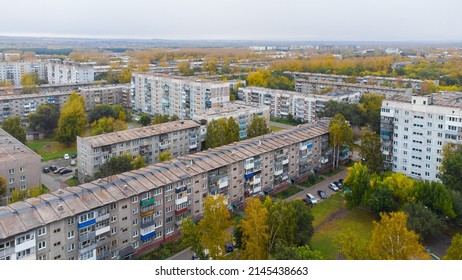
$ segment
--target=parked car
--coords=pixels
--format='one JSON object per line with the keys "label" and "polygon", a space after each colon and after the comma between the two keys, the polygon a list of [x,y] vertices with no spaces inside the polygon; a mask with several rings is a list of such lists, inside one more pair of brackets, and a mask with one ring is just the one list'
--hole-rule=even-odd
{"label": "parked car", "polygon": [[42,173],[49,173],[50,171],[50,167],[43,167],[42,171],[44,172]]}
{"label": "parked car", "polygon": [[232,244],[228,243],[226,243],[226,253],[230,253],[234,251],[234,248]]}
{"label": "parked car", "polygon": [[193,252],[192,259],[193,260],[199,260],[199,256],[198,256],[194,253]]}
{"label": "parked car", "polygon": [[333,183],[330,183],[329,186],[330,189],[336,192],[340,189]]}
{"label": "parked car", "polygon": [[76,158],[77,156],[77,154],[73,154],[72,153],[71,158]]}
{"label": "parked car", "polygon": [[76,165],[76,161],[74,160],[72,160],[70,164],[71,166],[75,166]]}
{"label": "parked car", "polygon": [[49,170],[54,172],[55,171],[59,168],[55,165],[50,165],[49,168]]}
{"label": "parked car", "polygon": [[333,183],[340,189],[342,189],[343,186],[341,182],[337,182],[337,181]]}
{"label": "parked car", "polygon": [[327,196],[325,192],[326,191],[320,190],[317,191],[319,197],[322,199],[326,199],[327,197]]}
{"label": "parked car", "polygon": [[72,171],[72,169],[65,168],[63,169],[58,173],[61,175],[68,174],[66,173],[71,173]]}
{"label": "parked car", "polygon": [[307,202],[309,205],[313,205],[317,204],[317,200],[312,194],[308,193],[306,194],[307,198]]}
{"label": "parked car", "polygon": [[57,169],[54,171],[55,174],[59,174],[64,168],[65,170],[65,167],[61,167]]}
{"label": "parked car", "polygon": [[67,159],[71,159],[70,158],[69,154],[65,154],[64,157],[64,159],[69,160]]}
{"label": "parked car", "polygon": [[341,178],[338,180],[342,185],[343,186],[344,179],[342,178]]}

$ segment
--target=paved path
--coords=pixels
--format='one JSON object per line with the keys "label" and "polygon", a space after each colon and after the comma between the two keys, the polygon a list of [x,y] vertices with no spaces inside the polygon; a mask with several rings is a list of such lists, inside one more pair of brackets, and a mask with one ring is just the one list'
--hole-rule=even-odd
{"label": "paved path", "polygon": [[[51,170],[49,173],[45,173],[41,172],[41,183],[45,185],[51,192],[64,188],[69,186],[63,182],[73,177],[74,172],[68,173],[64,175],[54,174]],[[71,159],[67,160],[63,159],[56,159],[42,162],[41,165],[42,168],[46,166],[55,165],[59,168],[60,167],[66,167],[75,170],[75,166],[70,166]]]}

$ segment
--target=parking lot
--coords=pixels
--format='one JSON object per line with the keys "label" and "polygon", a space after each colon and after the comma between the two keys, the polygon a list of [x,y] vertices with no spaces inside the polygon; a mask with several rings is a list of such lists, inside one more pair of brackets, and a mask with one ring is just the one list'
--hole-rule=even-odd
{"label": "parking lot", "polygon": [[[55,191],[59,189],[67,187],[67,186],[64,182],[69,179],[73,177],[75,172],[76,166],[71,166],[71,160],[77,160],[72,158],[66,159],[58,159],[42,162],[41,167],[42,167],[41,178],[41,183],[47,186],[50,191]],[[72,172],[62,175],[56,174],[52,171],[46,173],[42,172],[44,167],[49,167],[50,165],[54,165],[58,168],[63,167],[68,168],[72,170]]]}

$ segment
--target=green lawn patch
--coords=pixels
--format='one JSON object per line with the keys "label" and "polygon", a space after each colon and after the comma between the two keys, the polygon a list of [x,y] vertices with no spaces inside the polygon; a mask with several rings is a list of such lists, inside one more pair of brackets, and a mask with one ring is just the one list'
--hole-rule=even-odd
{"label": "green lawn patch", "polygon": [[338,168],[332,171],[332,169],[328,169],[330,170],[323,173],[322,174],[326,176],[330,177],[342,171],[342,169],[340,168]]}
{"label": "green lawn patch", "polygon": [[313,226],[315,227],[315,232],[311,241],[312,249],[320,251],[323,255],[325,259],[332,260],[338,259],[338,249],[334,242],[334,241],[339,235],[343,234],[349,230],[351,230],[358,234],[359,238],[366,240],[369,239],[371,234],[373,217],[370,213],[363,209],[357,208],[352,210],[346,209],[341,193],[337,193],[312,208],[312,211],[314,218]]}
{"label": "green lawn patch", "polygon": [[322,176],[310,176],[307,180],[299,184],[300,185],[303,187],[307,188],[312,186],[318,183],[323,181],[324,179],[324,177]]}
{"label": "green lawn patch", "polygon": [[294,126],[298,125],[298,123],[291,121],[290,121],[286,119],[275,119],[271,118],[270,121],[279,123],[289,125]]}
{"label": "green lawn patch", "polygon": [[178,239],[173,241],[165,244],[163,244],[158,248],[146,254],[139,257],[138,258],[138,259],[145,260],[164,260],[169,258],[180,252],[188,247],[183,243],[181,238]]}
{"label": "green lawn patch", "polygon": [[76,147],[76,143],[74,143],[68,147],[58,142],[51,138],[44,139],[30,141],[27,141],[26,145],[41,156],[43,161],[51,160],[52,159],[63,158],[66,153],[70,155],[75,154],[77,150]]}
{"label": "green lawn patch", "polygon": [[277,126],[270,126],[270,130],[273,132],[275,132],[280,131],[285,129]]}
{"label": "green lawn patch", "polygon": [[293,185],[288,188],[280,192],[273,196],[279,199],[285,199],[303,190],[301,188],[294,185]]}
{"label": "green lawn patch", "polygon": [[75,186],[79,185],[78,179],[75,177],[73,177],[65,181],[65,182],[67,185],[72,187]]}

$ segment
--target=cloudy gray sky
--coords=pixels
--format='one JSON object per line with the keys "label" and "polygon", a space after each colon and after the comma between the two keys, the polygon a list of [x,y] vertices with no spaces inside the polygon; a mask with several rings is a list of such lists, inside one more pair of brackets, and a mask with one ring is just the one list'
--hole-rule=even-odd
{"label": "cloudy gray sky", "polygon": [[0,0],[0,35],[28,35],[111,38],[182,39],[224,39],[257,40],[313,40],[410,41],[462,41],[462,0],[283,0],[123,0]]}

